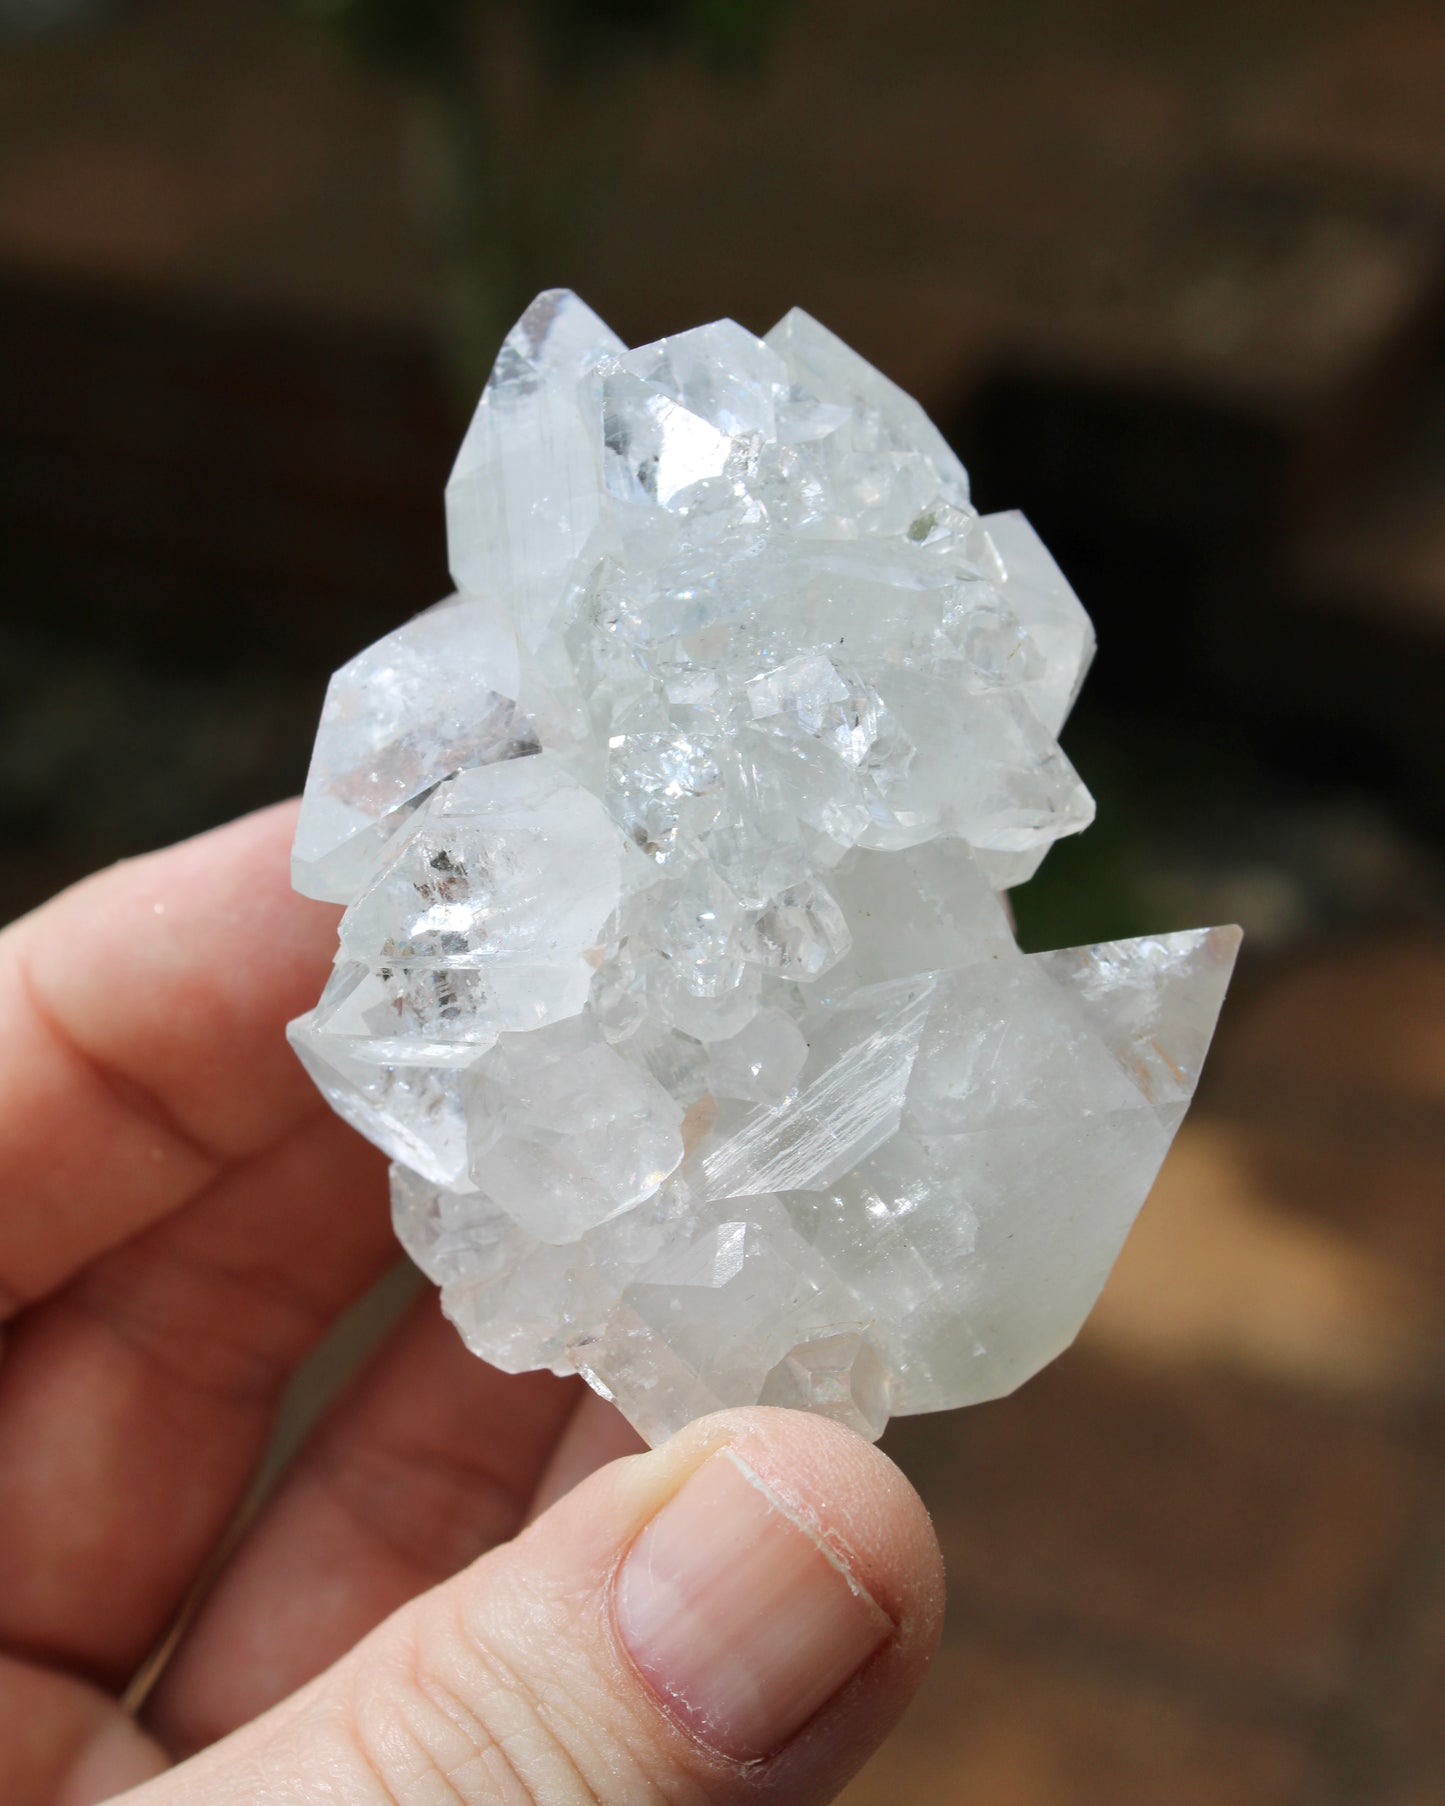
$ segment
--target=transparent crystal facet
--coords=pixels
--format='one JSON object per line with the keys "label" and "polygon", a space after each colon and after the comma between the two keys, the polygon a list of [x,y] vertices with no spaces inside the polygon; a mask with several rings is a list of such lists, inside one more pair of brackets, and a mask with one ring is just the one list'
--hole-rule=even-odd
{"label": "transparent crystal facet", "polygon": [[1056,739],[1094,652],[1089,617],[1023,515],[977,515],[961,463],[916,403],[814,320],[796,309],[762,340],[725,320],[630,351],[571,293],[549,290],[506,339],[446,490],[450,564],[461,591],[358,655],[331,681],[298,825],[294,880],[308,894],[346,903],[337,966],[315,1010],[290,1026],[295,1050],[338,1111],[392,1156],[395,1228],[472,1350],[503,1369],[580,1372],[656,1441],[705,1411],[758,1401],[818,1412],[875,1437],[891,1414],[951,1407],[1008,1392],[1068,1344],[1093,1302],[1193,1092],[1235,956],[1237,930],[1214,929],[1024,956],[999,892],[1029,877],[1055,840],[1087,826],[1094,805]]}
{"label": "transparent crystal facet", "polygon": [[458,772],[539,751],[538,729],[523,707],[522,661],[511,619],[497,603],[457,597],[415,618],[343,666],[329,684],[298,822],[293,857],[293,882],[305,895],[346,903],[366,881],[391,830],[436,784]]}

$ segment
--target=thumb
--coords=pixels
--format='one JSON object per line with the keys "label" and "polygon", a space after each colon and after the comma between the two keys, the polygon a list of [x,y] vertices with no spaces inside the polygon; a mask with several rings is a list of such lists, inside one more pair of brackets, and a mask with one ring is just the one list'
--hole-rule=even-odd
{"label": "thumb", "polygon": [[887,1733],[917,1688],[937,1640],[942,1608],[941,1558],[923,1505],[888,1458],[833,1422],[783,1411],[752,1408],[700,1420],[659,1449],[598,1470],[515,1539],[387,1620],[335,1666],[273,1712],[124,1798],[129,1806],[316,1806],[343,1798],[351,1806],[629,1806],[829,1801]]}

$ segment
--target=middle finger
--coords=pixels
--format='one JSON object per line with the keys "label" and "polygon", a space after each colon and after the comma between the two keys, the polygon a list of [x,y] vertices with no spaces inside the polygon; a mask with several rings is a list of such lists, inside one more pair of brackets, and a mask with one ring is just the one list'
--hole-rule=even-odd
{"label": "middle finger", "polygon": [[0,1366],[0,1642],[121,1686],[162,1633],[230,1520],[265,1445],[278,1399],[295,1364],[394,1258],[382,1158],[329,1112],[318,1112],[270,1153],[226,1173],[184,1209],[95,1261],[53,1297],[14,1320]]}
{"label": "middle finger", "polygon": [[542,1371],[510,1376],[489,1367],[466,1349],[429,1288],[321,1423],[206,1597],[159,1683],[146,1716],[171,1753],[181,1757],[236,1728],[304,1684],[405,1601],[455,1572],[518,1530],[540,1478],[585,1389]]}

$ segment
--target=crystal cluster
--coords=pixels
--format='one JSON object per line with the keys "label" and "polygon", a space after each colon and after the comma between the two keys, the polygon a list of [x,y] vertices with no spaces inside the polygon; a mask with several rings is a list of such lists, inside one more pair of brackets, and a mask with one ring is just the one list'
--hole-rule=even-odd
{"label": "crystal cluster", "polygon": [[961,464],[917,404],[802,311],[758,339],[726,320],[630,351],[570,292],[541,295],[505,342],[446,490],[450,561],[458,591],[343,666],[327,694],[295,843],[296,887],[346,905],[336,968],[315,1010],[291,1026],[295,1049],[337,1110],[392,1156],[396,1228],[472,1349],[501,1368],[579,1371],[655,1442],[707,1410],[760,1401],[820,1411],[876,1436],[890,1415],[956,1406],[1010,1391],[1068,1344],[1091,1306],[1187,1106],[1234,961],[1236,930],[1203,930],[1025,957],[999,892],[1030,877],[1054,840],[1088,825],[1093,803],[1056,741],[1094,648],[1088,616],[1021,514],[978,515]]}

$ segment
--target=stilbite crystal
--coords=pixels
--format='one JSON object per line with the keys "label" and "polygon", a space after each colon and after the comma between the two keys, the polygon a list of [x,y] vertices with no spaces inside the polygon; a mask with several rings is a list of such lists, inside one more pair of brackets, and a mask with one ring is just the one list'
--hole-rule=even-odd
{"label": "stilbite crystal", "polygon": [[822,1412],[875,1437],[892,1414],[962,1405],[1009,1391],[1069,1344],[1097,1294],[1190,1099],[1231,971],[1239,933],[1217,928],[1026,957],[1017,947],[999,891],[1028,878],[1056,839],[1088,825],[1093,803],[1056,742],[1094,651],[1088,616],[1022,514],[977,515],[962,465],[916,403],[806,314],[794,310],[762,340],[727,320],[629,351],[573,294],[543,294],[506,340],[446,494],[451,565],[459,590],[341,668],[328,692],[298,826],[294,882],[307,894],[346,903],[337,967],[315,1011],[291,1025],[295,1048],[335,1108],[392,1155],[395,1227],[473,1350],[503,1368],[580,1372],[655,1442],[706,1410],[760,1401]]}

